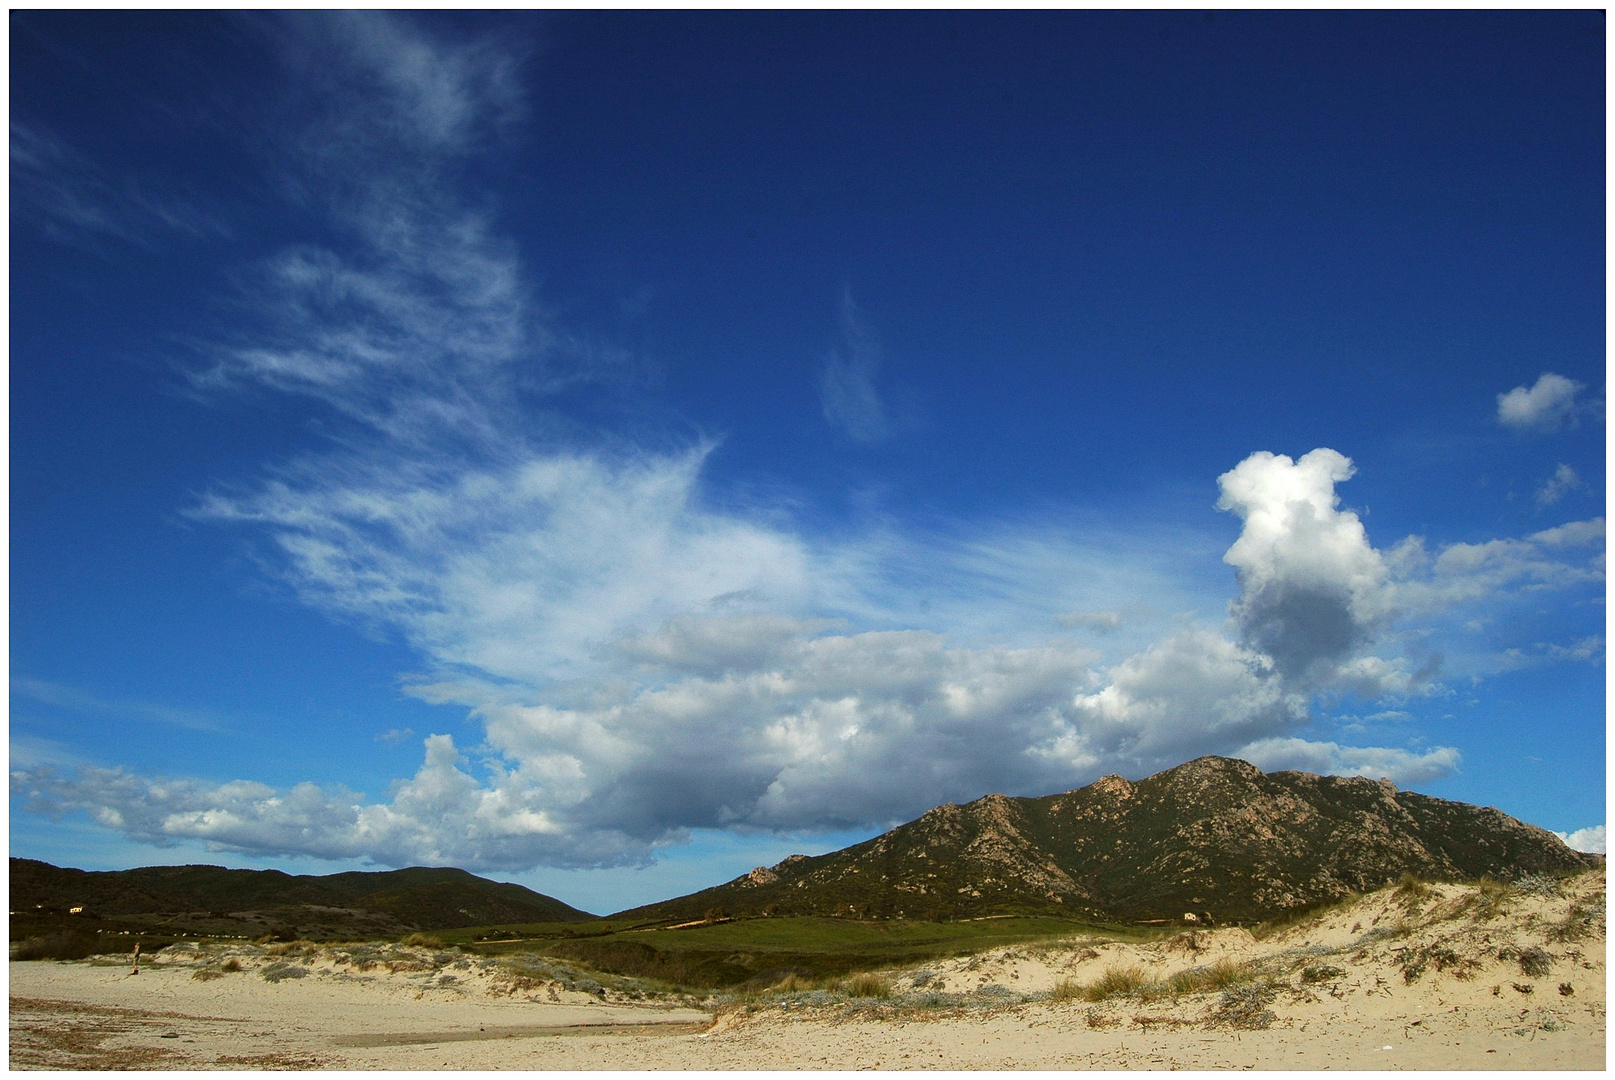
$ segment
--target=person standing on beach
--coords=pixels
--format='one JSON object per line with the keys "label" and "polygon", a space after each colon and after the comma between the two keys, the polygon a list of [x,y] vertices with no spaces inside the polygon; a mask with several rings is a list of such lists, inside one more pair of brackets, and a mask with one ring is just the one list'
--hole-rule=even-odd
{"label": "person standing on beach", "polygon": [[140,943],[136,941],[133,951],[133,968],[131,974],[138,975],[139,971]]}

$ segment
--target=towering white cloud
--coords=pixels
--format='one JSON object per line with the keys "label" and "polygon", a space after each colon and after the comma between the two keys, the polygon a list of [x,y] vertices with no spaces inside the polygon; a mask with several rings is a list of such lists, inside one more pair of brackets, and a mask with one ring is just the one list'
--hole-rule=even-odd
{"label": "towering white cloud", "polygon": [[1531,387],[1520,386],[1497,396],[1499,423],[1518,430],[1553,431],[1575,423],[1576,394],[1583,388],[1582,384],[1552,372],[1543,372]]}
{"label": "towering white cloud", "polygon": [[1338,666],[1366,643],[1394,611],[1384,558],[1370,544],[1357,514],[1340,510],[1334,485],[1354,475],[1351,461],[1332,449],[1319,448],[1294,461],[1285,455],[1257,452],[1220,477],[1219,507],[1243,518],[1245,528],[1224,559],[1235,568],[1242,595],[1232,610],[1242,639],[1255,650],[1271,657],[1281,678],[1302,687],[1326,682]]}

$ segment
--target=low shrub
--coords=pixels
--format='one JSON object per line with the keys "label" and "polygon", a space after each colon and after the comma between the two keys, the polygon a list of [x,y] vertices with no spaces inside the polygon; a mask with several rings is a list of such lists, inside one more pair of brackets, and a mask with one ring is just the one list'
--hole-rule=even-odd
{"label": "low shrub", "polygon": [[1539,947],[1531,947],[1524,950],[1519,954],[1518,963],[1523,975],[1535,978],[1545,977],[1549,973],[1552,959],[1551,954]]}
{"label": "low shrub", "polygon": [[261,974],[264,979],[272,983],[277,983],[285,979],[301,979],[309,974],[308,969],[300,966],[284,962],[276,962],[264,968]]}
{"label": "low shrub", "polygon": [[194,972],[192,976],[193,980],[200,981],[210,981],[224,978],[223,972],[215,969],[202,969]]}
{"label": "low shrub", "polygon": [[220,971],[231,973],[236,973],[242,971],[243,967],[239,959],[235,957],[229,957],[220,966]]}
{"label": "low shrub", "polygon": [[1559,878],[1551,874],[1527,874],[1517,879],[1513,884],[1514,889],[1522,894],[1552,897],[1558,893],[1561,883]]}
{"label": "low shrub", "polygon": [[1275,995],[1274,987],[1265,983],[1251,983],[1224,992],[1218,1006],[1211,1015],[1210,1019],[1212,1023],[1245,1030],[1259,1030],[1268,1028],[1277,1016],[1267,1007]]}

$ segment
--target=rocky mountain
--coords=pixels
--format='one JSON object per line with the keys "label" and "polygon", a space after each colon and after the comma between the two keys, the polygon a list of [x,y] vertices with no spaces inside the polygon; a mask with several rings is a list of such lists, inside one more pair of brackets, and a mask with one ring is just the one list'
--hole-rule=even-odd
{"label": "rocky mountain", "polygon": [[10,859],[10,905],[14,923],[17,915],[65,915],[77,906],[96,919],[119,919],[187,927],[197,932],[262,931],[310,936],[372,936],[501,923],[568,922],[594,918],[557,900],[518,885],[489,881],[459,869],[419,867],[393,871],[292,876],[278,871],[233,870],[209,865],[157,866],[120,871],[88,872],[27,859]]}
{"label": "rocky mountain", "polygon": [[703,892],[621,913],[613,918],[698,919],[721,909],[726,915],[827,915],[953,919],[1002,914],[1055,914],[1128,922],[1163,920],[1256,921],[1290,909],[1382,886],[1407,872],[1436,881],[1572,871],[1602,860],[1576,853],[1551,833],[1490,809],[1398,790],[1391,782],[1289,771],[1266,774],[1242,760],[1205,756],[1134,783],[1115,775],[1066,793],[1032,799],[990,795],[966,805],[947,804],[872,840],[819,857],[794,856]]}

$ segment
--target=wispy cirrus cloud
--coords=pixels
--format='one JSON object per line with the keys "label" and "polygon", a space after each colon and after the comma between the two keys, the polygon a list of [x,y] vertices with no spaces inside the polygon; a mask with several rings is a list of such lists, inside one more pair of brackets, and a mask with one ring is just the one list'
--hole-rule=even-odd
{"label": "wispy cirrus cloud", "polygon": [[231,726],[222,718],[207,710],[181,709],[149,702],[125,699],[109,699],[58,683],[14,674],[10,680],[11,693],[41,704],[71,712],[112,718],[120,720],[153,723],[210,733],[229,731]]}
{"label": "wispy cirrus cloud", "polygon": [[13,118],[10,123],[10,179],[14,222],[31,224],[53,239],[68,243],[93,245],[110,239],[154,249],[176,238],[206,239],[228,235],[229,229],[223,218],[192,197],[165,189],[155,182],[129,177],[115,179],[82,152],[43,125]]}
{"label": "wispy cirrus cloud", "polygon": [[839,340],[822,363],[819,373],[819,388],[822,411],[826,421],[854,442],[869,444],[885,441],[913,422],[909,410],[895,413],[877,385],[882,359],[880,347],[848,290],[842,297]]}

